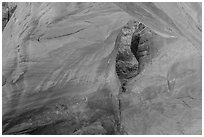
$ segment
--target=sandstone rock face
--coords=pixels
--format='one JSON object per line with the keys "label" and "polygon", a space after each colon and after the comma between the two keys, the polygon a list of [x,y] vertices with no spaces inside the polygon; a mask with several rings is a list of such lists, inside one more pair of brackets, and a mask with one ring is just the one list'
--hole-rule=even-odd
{"label": "sandstone rock face", "polygon": [[[2,124],[3,134],[118,134],[201,134],[202,130],[202,90],[201,44],[202,24],[201,20],[202,12],[201,3],[18,3],[17,8],[3,31],[2,58]],[[129,59],[123,60],[123,67],[130,63],[130,68],[135,67],[134,77],[126,77],[126,88],[125,92],[121,92],[121,78],[116,72],[116,60],[119,54],[123,54],[123,49],[128,52]],[[140,22],[143,26],[140,33],[139,25],[135,22]],[[131,32],[126,32],[124,28],[128,28]]]}

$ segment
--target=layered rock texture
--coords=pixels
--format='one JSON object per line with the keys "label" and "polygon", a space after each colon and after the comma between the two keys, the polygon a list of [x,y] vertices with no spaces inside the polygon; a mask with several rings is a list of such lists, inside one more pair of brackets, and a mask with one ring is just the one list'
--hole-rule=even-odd
{"label": "layered rock texture", "polygon": [[202,55],[201,49],[202,43],[202,7],[201,3],[17,3],[16,9],[3,31],[2,58],[2,134],[72,134],[76,135],[95,134],[202,134],[202,71],[201,67]]}

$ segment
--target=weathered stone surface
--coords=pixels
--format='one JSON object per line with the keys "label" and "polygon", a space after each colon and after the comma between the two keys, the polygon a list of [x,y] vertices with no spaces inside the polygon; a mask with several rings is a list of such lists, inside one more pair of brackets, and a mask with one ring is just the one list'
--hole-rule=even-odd
{"label": "weathered stone surface", "polygon": [[201,124],[202,118],[201,112],[202,108],[202,103],[201,96],[202,92],[201,87],[201,59],[197,53],[196,49],[189,43],[182,40],[178,40],[174,43],[170,42],[171,43],[164,45],[168,47],[161,48],[162,52],[155,58],[152,63],[145,67],[145,71],[132,80],[128,81],[127,86],[129,91],[126,96],[126,100],[129,100],[123,103],[127,104],[125,108],[122,112],[122,124],[124,124],[125,130],[130,134],[201,134],[202,128]]}
{"label": "weathered stone surface", "polygon": [[[3,132],[6,134],[18,132],[20,130],[36,128],[58,122],[69,117],[68,112],[76,118],[71,120],[72,125],[73,131],[79,128],[78,126],[82,126],[81,122],[89,125],[99,119],[104,115],[113,115],[118,122],[118,102],[116,96],[120,88],[120,84],[115,72],[115,56],[117,52],[117,48],[114,43],[120,28],[131,18],[117,6],[113,4],[101,3],[19,3],[17,10],[6,27],[3,33],[3,77],[5,82],[3,86]],[[59,112],[52,107],[58,105],[67,106]],[[31,132],[38,134],[46,134],[41,129],[36,132]],[[70,131],[60,133],[62,134],[73,133],[71,128]],[[81,116],[76,121],[78,113]],[[30,113],[30,117],[26,118],[28,113]],[[61,113],[64,115],[57,117]],[[22,123],[31,123],[29,124],[20,124]]]}
{"label": "weathered stone surface", "polygon": [[[201,134],[201,121],[202,117],[201,100],[201,42],[202,27],[201,16],[201,3],[18,3],[17,8],[10,20],[3,31],[2,56],[2,104],[3,134]],[[138,63],[146,63],[137,76],[127,81],[126,92],[121,93],[121,84],[115,71],[116,59],[120,46],[122,34],[121,29],[127,24],[129,20],[136,20],[145,25],[148,29],[140,39],[136,55],[140,54],[145,55],[145,60],[139,57]],[[124,39],[129,44],[134,41],[129,37]],[[132,56],[133,64],[137,62]],[[148,52],[143,53],[143,49]],[[144,45],[148,43],[148,47]]]}

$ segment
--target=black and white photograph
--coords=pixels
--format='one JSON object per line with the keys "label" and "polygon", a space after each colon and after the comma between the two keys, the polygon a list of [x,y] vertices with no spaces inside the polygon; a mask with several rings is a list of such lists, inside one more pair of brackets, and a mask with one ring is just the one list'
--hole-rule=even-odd
{"label": "black and white photograph", "polygon": [[37,2],[31,1],[11,2],[2,2],[2,64],[2,89],[1,94],[2,135],[202,135],[202,1],[182,2],[178,1],[172,2],[121,1],[105,2],[90,1],[82,2],[76,1],[51,2],[43,1]]}

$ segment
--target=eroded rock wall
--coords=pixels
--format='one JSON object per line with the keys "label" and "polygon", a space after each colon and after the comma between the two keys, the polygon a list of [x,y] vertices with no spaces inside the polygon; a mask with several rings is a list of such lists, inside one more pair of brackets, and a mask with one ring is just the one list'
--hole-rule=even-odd
{"label": "eroded rock wall", "polygon": [[[2,98],[3,134],[125,134],[201,134],[201,62],[201,35],[202,31],[201,22],[201,4],[197,3],[86,3],[18,3],[16,11],[6,26],[3,32],[2,55],[2,79],[3,83],[2,90]],[[127,92],[119,95],[121,88],[121,84],[115,71],[116,59],[119,48],[119,40],[122,34],[120,29],[130,20],[137,20],[149,28],[149,29],[157,35],[144,35],[144,40],[149,42],[147,47],[150,47],[147,53],[149,59],[142,70],[138,75],[127,82]],[[146,61],[138,61],[143,63]]]}

